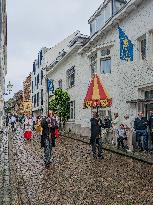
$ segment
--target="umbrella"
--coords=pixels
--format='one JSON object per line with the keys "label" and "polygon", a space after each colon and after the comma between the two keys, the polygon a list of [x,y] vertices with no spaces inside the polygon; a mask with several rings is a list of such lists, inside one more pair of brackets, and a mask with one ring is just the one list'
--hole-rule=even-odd
{"label": "umbrella", "polygon": [[100,79],[98,75],[96,74],[94,74],[93,78],[92,78],[89,86],[88,89],[86,96],[84,100],[84,108],[97,108],[97,112],[98,112],[98,108],[102,108],[111,107],[112,103],[112,100],[109,95]]}

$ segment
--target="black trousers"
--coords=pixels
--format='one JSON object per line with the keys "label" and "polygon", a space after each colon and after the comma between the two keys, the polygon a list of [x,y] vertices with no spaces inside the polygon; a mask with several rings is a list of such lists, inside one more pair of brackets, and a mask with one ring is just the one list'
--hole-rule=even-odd
{"label": "black trousers", "polygon": [[119,149],[121,145],[124,150],[125,147],[124,142],[125,138],[121,136],[120,135],[117,139],[117,144],[118,142],[117,147]]}
{"label": "black trousers", "polygon": [[91,140],[92,150],[94,157],[96,154],[96,146],[98,149],[98,157],[101,157],[103,155],[103,151],[102,147],[103,149],[102,144],[102,139],[100,138],[96,138]]}

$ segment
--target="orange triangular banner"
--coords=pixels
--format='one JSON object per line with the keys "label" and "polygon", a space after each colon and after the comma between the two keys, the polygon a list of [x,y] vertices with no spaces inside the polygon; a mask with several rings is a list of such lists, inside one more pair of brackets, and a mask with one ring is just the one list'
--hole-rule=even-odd
{"label": "orange triangular banner", "polygon": [[109,107],[112,105],[112,100],[109,95],[100,79],[98,75],[96,74],[94,74],[93,78],[92,78],[89,86],[88,89],[86,96],[84,100],[84,106],[85,108],[92,107],[100,107],[104,108]]}

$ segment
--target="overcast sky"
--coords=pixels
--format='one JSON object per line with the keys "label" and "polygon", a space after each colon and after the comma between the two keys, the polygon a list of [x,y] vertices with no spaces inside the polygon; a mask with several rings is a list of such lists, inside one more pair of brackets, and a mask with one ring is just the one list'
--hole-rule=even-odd
{"label": "overcast sky", "polygon": [[100,5],[104,0],[11,0],[7,0],[8,27],[8,74],[6,80],[7,84],[10,79],[14,86],[13,92],[15,92],[22,88],[22,83],[25,78],[32,70],[32,64],[35,58],[37,58],[37,53],[41,47],[52,47],[67,36],[74,32],[74,31],[79,30],[84,34],[89,34],[89,29],[88,20],[90,17]]}

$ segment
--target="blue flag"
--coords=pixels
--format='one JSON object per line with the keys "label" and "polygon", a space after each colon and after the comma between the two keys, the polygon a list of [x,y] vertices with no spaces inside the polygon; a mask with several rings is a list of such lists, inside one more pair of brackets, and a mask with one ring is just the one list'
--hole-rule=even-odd
{"label": "blue flag", "polygon": [[133,61],[133,46],[134,46],[130,39],[128,37],[120,27],[118,27],[119,32],[120,46],[120,59],[122,60],[129,61]]}
{"label": "blue flag", "polygon": [[48,79],[48,90],[49,92],[53,92],[54,90],[53,80]]}

